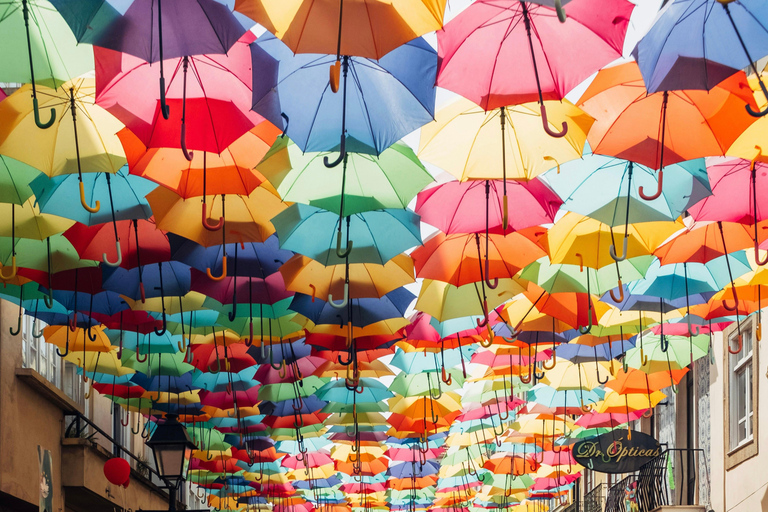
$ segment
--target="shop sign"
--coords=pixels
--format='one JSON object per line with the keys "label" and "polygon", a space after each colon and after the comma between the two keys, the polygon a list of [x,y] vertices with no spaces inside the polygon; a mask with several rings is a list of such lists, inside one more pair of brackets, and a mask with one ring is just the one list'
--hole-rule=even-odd
{"label": "shop sign", "polygon": [[641,432],[618,429],[598,436],[581,440],[574,445],[572,453],[578,463],[590,469],[598,472],[619,474],[634,472],[645,464],[661,454],[661,446],[655,438]]}

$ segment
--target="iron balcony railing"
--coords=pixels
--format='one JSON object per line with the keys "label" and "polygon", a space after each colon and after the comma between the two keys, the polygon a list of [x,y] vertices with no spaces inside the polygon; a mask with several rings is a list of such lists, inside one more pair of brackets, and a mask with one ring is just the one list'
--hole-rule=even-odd
{"label": "iron balcony railing", "polygon": [[584,495],[582,508],[583,512],[603,512],[606,498],[607,484],[601,482],[590,491]]}

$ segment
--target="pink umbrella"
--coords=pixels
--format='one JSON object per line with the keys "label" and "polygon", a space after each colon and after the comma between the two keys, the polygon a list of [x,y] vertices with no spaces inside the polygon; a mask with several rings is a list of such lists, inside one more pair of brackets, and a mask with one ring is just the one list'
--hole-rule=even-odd
{"label": "pink umbrella", "polygon": [[761,260],[757,251],[759,247],[758,222],[768,219],[768,203],[764,207],[758,198],[764,198],[768,190],[768,164],[736,158],[715,157],[706,159],[708,176],[713,194],[687,210],[696,221],[720,221],[741,223],[754,226],[755,261],[761,266],[768,264],[768,257]]}
{"label": "pink umbrella", "polygon": [[159,68],[131,55],[94,46],[96,73],[96,102],[118,118],[149,148],[168,147],[180,147],[189,161],[193,158],[187,147],[219,154],[238,138],[264,119],[252,110],[252,80],[250,43],[256,39],[252,32],[246,32],[227,54],[198,55],[166,60],[165,65],[174,70],[166,89],[167,104],[171,107],[169,119],[163,119],[160,99],[155,87],[151,85],[159,75]]}
{"label": "pink umbrella", "polygon": [[614,428],[618,426],[635,420],[641,417],[644,411],[633,411],[628,414],[620,413],[599,413],[593,412],[582,415],[575,423],[577,425],[584,428],[603,428],[607,427]]}
{"label": "pink umbrella", "polygon": [[569,21],[565,24],[559,23],[556,11],[552,8],[525,2],[502,0],[480,0],[471,5],[438,32],[438,52],[440,60],[436,84],[470,99],[488,111],[496,108],[539,100],[545,130],[553,136],[565,136],[566,124],[561,135],[550,131],[543,100],[560,100],[580,83],[603,66],[620,57],[633,5],[625,0],[576,0],[569,4]]}
{"label": "pink umbrella", "polygon": [[[515,181],[507,182],[507,199],[513,206],[509,215],[507,229],[503,230],[502,193],[502,182],[497,180],[481,180],[461,182],[453,181],[424,190],[417,195],[416,213],[421,216],[423,221],[439,229],[447,234],[484,232],[487,228],[490,233],[503,234],[530,227],[552,222],[563,201],[549,187],[537,178],[526,183]],[[486,200],[490,206],[487,224],[485,214]]]}
{"label": "pink umbrella", "polygon": [[[284,382],[296,382],[302,378],[313,374],[319,367],[327,362],[323,357],[311,356],[302,357],[280,369],[276,370],[268,364],[264,364],[260,365],[254,376],[254,380],[266,384],[274,384]],[[281,377],[280,373],[284,373]]]}
{"label": "pink umbrella", "polygon": [[329,464],[333,464],[333,461],[327,453],[319,452],[310,452],[303,455],[301,459],[297,459],[297,456],[289,456],[284,458],[281,463],[281,466],[290,469],[302,469],[306,467],[318,467]]}
{"label": "pink umbrella", "polygon": [[200,401],[202,405],[214,407],[220,409],[233,409],[236,403],[238,407],[253,407],[259,403],[258,392],[261,386],[254,386],[244,390],[233,389],[231,394],[226,391],[216,392],[211,392],[204,390],[199,391]]}

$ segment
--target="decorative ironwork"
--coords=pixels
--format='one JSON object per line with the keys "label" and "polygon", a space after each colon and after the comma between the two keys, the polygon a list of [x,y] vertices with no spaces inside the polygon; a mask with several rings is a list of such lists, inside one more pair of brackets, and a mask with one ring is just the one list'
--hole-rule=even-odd
{"label": "decorative ironwork", "polygon": [[[628,488],[633,482],[637,482],[638,478],[634,475],[630,475],[609,488],[607,496],[605,512],[628,512],[626,506],[625,500]],[[641,506],[640,510],[644,512],[651,509],[645,509]]]}
{"label": "decorative ironwork", "polygon": [[603,512],[606,495],[607,484],[604,483],[600,483],[590,491],[584,495],[583,504],[583,512]]}

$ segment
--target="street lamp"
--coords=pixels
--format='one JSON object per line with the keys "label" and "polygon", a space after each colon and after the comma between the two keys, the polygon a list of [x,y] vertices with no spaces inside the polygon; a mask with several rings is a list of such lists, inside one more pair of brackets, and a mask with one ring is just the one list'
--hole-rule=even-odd
{"label": "street lamp", "polygon": [[175,510],[176,498],[176,491],[180,485],[186,478],[191,451],[196,448],[183,424],[179,423],[175,414],[167,414],[164,423],[158,423],[154,433],[145,444],[152,449],[158,473],[162,479],[166,481],[169,487],[170,501],[170,510]]}

